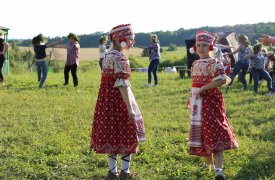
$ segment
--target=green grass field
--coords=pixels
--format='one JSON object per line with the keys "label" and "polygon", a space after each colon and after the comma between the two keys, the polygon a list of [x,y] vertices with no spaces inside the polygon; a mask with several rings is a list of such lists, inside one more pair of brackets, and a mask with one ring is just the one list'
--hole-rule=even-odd
{"label": "green grass field", "polygon": [[[79,85],[77,89],[72,87],[72,81],[69,87],[63,87],[63,73],[49,73],[45,88],[38,89],[37,75],[33,73],[26,73],[6,76],[6,84],[0,88],[0,179],[103,179],[107,173],[108,169],[106,156],[96,154],[89,150],[90,130],[100,82],[99,66],[90,71],[79,72]],[[139,174],[138,179],[213,179],[212,174],[206,171],[198,170],[204,163],[202,158],[190,156],[187,151],[189,124],[189,113],[185,106],[191,83],[191,79],[179,79],[177,74],[169,74],[159,73],[160,86],[149,88],[143,86],[147,79],[147,74],[133,72],[130,82],[145,121],[147,136],[147,141],[140,145],[140,152],[134,156],[131,165],[131,171]],[[234,87],[230,93],[224,94],[227,107],[227,114],[237,136],[240,148],[225,153],[225,171],[228,179],[260,179],[264,180],[275,179],[275,107],[275,97],[264,96],[267,90],[264,82],[260,88],[260,95],[254,95],[251,84],[248,91],[242,92],[240,83],[235,83]],[[225,92],[225,86],[221,90]]]}
{"label": "green grass field", "polygon": [[[5,77],[6,84],[0,88],[0,179],[103,179],[108,172],[106,155],[98,155],[89,150],[90,132],[100,81],[100,74],[98,62],[90,60],[96,57],[97,48],[83,50],[82,57],[90,61],[80,61],[79,81],[80,85],[77,89],[72,87],[72,81],[69,87],[63,87],[63,68],[64,62],[58,62],[59,73],[49,73],[45,88],[38,90],[37,74],[26,72],[26,66],[20,66],[18,72]],[[147,74],[133,72],[130,80],[138,103],[145,121],[147,136],[147,141],[140,145],[140,152],[134,156],[131,165],[132,172],[138,172],[138,179],[213,179],[212,173],[200,170],[204,163],[202,158],[190,156],[187,151],[189,124],[189,112],[185,106],[191,84],[191,79],[179,79],[179,74],[171,74],[159,73],[160,86],[149,88],[143,86],[147,79]],[[228,179],[261,179],[266,180],[275,178],[275,107],[275,97],[263,96],[267,93],[266,83],[262,84],[259,90],[260,94],[255,97],[252,85],[248,86],[250,90],[243,92],[241,83],[235,83],[231,92],[224,95],[227,108],[227,114],[237,136],[240,148],[225,153],[225,171]],[[179,47],[177,51],[163,51],[161,61],[173,62],[185,59],[187,50],[183,47]],[[130,52],[141,67],[148,67],[148,57],[140,57],[140,49],[134,48]],[[64,57],[61,50],[57,55]],[[225,87],[221,87],[222,91],[225,92]]]}

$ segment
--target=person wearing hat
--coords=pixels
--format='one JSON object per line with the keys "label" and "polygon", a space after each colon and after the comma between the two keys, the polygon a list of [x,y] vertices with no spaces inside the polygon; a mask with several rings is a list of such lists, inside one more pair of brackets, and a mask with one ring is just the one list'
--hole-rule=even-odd
{"label": "person wearing hat", "polygon": [[102,71],[102,62],[105,56],[106,51],[107,53],[107,49],[108,47],[106,46],[108,39],[108,37],[106,36],[102,36],[99,40],[99,64]]}
{"label": "person wearing hat", "polygon": [[193,155],[205,157],[206,163],[205,167],[209,168],[212,166],[214,167],[215,177],[217,179],[225,179],[223,168],[223,164],[224,150],[229,150],[239,147],[233,131],[226,116],[224,100],[219,87],[231,80],[226,75],[222,63],[217,59],[210,57],[210,51],[214,50],[213,43],[215,35],[206,31],[198,31],[196,34],[196,42],[194,47],[190,49],[191,53],[195,52],[199,55],[200,59],[194,61],[191,68],[192,86],[189,99],[187,105],[190,111],[190,119],[191,125],[189,137],[189,153]]}
{"label": "person wearing hat", "polygon": [[[130,163],[132,154],[138,152],[138,142],[141,141],[141,142],[145,141],[145,130],[142,116],[133,94],[129,80],[130,76],[130,66],[128,58],[121,51],[128,51],[134,43],[134,38],[135,36],[131,24],[123,24],[115,27],[110,31],[110,39],[112,43],[112,47],[106,54],[102,66],[102,71],[101,84],[99,90],[98,97],[94,113],[94,116],[91,133],[91,149],[100,154],[108,154],[108,161],[109,169],[107,179],[129,179],[134,175],[130,173]],[[122,157],[122,165],[120,173],[118,171],[117,164],[117,160],[119,153]]]}
{"label": "person wearing hat", "polygon": [[59,48],[63,48],[67,49],[67,57],[64,69],[64,80],[65,78],[64,86],[68,85],[69,83],[69,74],[70,70],[73,78],[74,87],[77,87],[78,85],[77,69],[79,65],[79,58],[80,48],[79,39],[77,35],[73,33],[68,33],[70,34],[66,37],[70,40],[69,41],[66,45],[57,45],[54,47]]}
{"label": "person wearing hat", "polygon": [[45,44],[46,40],[46,38],[42,35],[44,34],[39,34],[32,39],[32,43],[34,47],[35,56],[35,60],[37,68],[38,78],[39,84],[39,88],[42,88],[46,80],[47,76],[47,72],[48,70],[46,60],[46,48],[55,46],[64,40],[60,39],[59,42],[58,42],[47,44],[49,43]]}
{"label": "person wearing hat", "polygon": [[4,40],[2,36],[4,35],[4,32],[0,30],[0,84],[4,84],[4,78],[2,72],[2,68],[4,63],[6,59],[5,55],[7,50],[8,50],[9,46],[9,44]]}
{"label": "person wearing hat", "polygon": [[227,92],[229,91],[233,83],[234,79],[237,76],[235,75],[239,75],[239,78],[242,83],[243,83],[244,87],[243,87],[245,91],[247,88],[247,84],[246,75],[249,69],[250,61],[250,57],[252,53],[252,49],[251,49],[249,40],[247,36],[243,34],[242,34],[238,37],[238,41],[240,45],[238,47],[235,51],[228,53],[225,55],[230,55],[238,53],[238,60],[234,66],[233,69],[234,67],[233,71],[230,76],[231,80],[231,81],[228,85],[226,91]]}
{"label": "person wearing hat", "polygon": [[152,44],[145,48],[146,49],[147,49],[149,53],[149,59],[150,63],[148,69],[148,82],[144,85],[150,87],[152,86],[151,80],[152,82],[152,74],[153,72],[154,80],[154,85],[158,85],[158,81],[157,72],[158,66],[160,62],[160,47],[159,40],[156,34],[152,34],[150,37],[151,43]]}

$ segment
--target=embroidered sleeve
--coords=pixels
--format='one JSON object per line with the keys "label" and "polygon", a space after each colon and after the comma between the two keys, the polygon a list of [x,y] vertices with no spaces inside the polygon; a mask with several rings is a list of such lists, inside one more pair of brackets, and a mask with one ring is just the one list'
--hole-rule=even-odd
{"label": "embroidered sleeve", "polygon": [[130,76],[130,67],[129,60],[125,57],[121,56],[123,57],[118,57],[114,63],[114,73],[116,81],[114,87],[123,86],[130,86],[130,84],[128,80]]}
{"label": "embroidered sleeve", "polygon": [[224,69],[223,63],[219,61],[214,62],[216,63],[211,64],[211,71],[212,71],[211,73],[214,77],[212,81],[218,80],[222,80],[226,79],[226,75]]}

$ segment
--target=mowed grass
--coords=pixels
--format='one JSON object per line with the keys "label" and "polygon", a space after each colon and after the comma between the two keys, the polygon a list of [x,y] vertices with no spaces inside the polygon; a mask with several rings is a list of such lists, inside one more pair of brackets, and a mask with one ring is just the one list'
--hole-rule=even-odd
{"label": "mowed grass", "polygon": [[[97,154],[89,150],[90,136],[90,131],[100,83],[100,72],[98,67],[89,72],[79,72],[79,88],[72,88],[72,80],[68,87],[63,87],[63,73],[49,73],[45,88],[38,89],[37,75],[33,73],[6,76],[6,84],[0,88],[0,179],[104,179],[108,171],[107,156]],[[133,72],[130,82],[144,119],[146,127],[147,139],[145,143],[140,144],[140,152],[134,155],[131,164],[131,171],[139,174],[138,179],[213,179],[213,174],[199,169],[205,164],[203,159],[188,154],[189,112],[185,106],[191,83],[190,79],[179,79],[177,74],[169,74],[159,73],[160,86],[149,88],[143,86],[147,79],[147,74]],[[254,95],[251,84],[248,91],[242,91],[241,83],[235,83],[231,92],[224,95],[227,108],[227,114],[236,134],[240,146],[237,150],[226,151],[224,164],[226,174],[228,179],[266,179],[275,179],[275,173],[275,107],[275,97],[264,96],[267,90],[265,82],[260,87],[260,95]],[[225,92],[225,87],[221,87],[222,91]]]}

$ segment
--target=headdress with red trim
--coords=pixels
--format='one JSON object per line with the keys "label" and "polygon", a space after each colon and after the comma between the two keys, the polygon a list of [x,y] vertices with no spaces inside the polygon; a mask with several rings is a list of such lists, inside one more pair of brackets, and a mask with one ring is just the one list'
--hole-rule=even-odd
{"label": "headdress with red trim", "polygon": [[110,36],[110,40],[112,41],[116,39],[129,38],[134,38],[134,32],[133,32],[131,24],[123,24],[116,26],[114,28],[113,27],[109,34]]}
{"label": "headdress with red trim", "polygon": [[[215,51],[217,50],[213,47],[214,43],[213,45],[215,38],[216,40],[216,35],[207,31],[198,31],[196,34],[196,43],[199,42],[205,43],[209,45],[209,48],[212,52],[213,50]],[[196,50],[196,46],[193,46],[193,47],[189,49],[190,53],[192,53],[193,54]]]}

